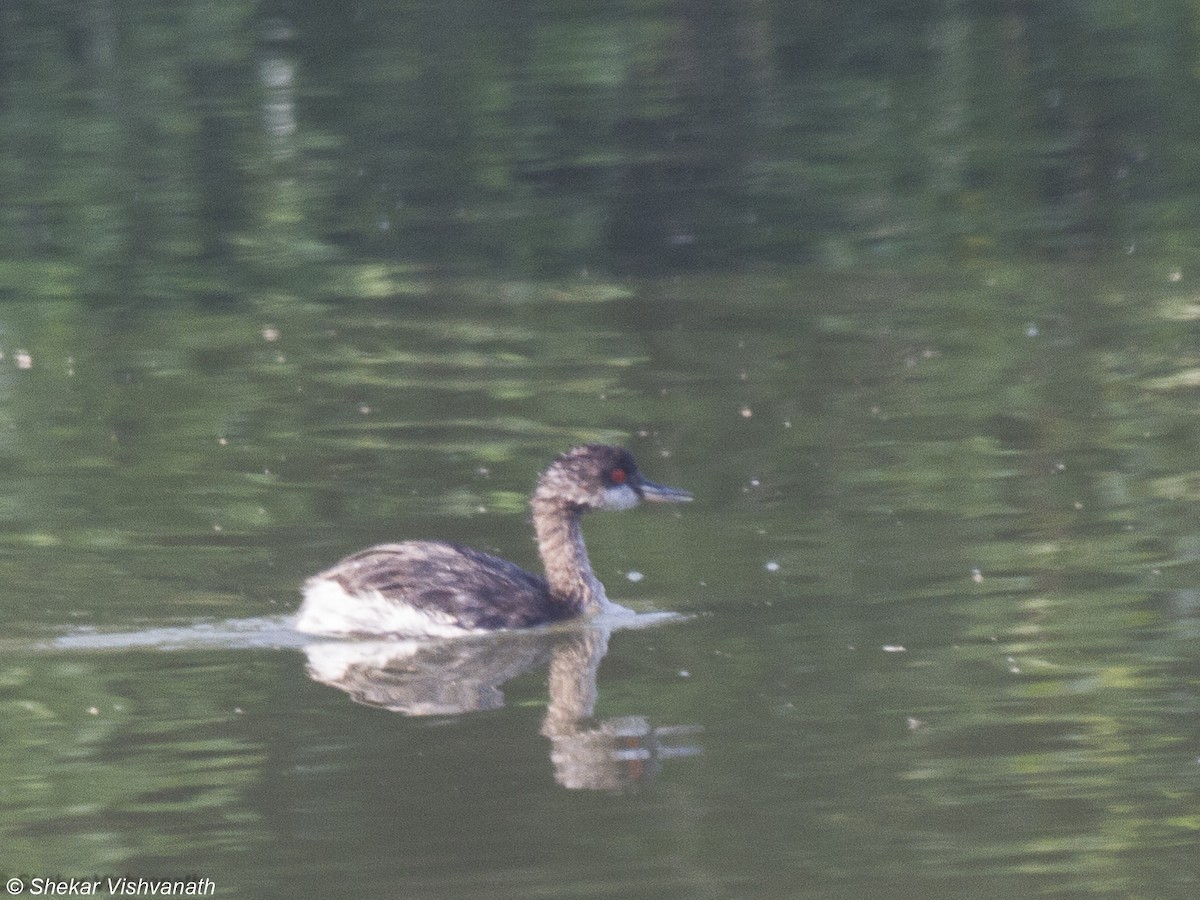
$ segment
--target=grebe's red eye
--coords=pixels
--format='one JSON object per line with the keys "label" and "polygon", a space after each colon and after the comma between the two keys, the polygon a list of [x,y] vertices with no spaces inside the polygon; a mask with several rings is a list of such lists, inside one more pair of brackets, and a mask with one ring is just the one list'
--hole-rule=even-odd
{"label": "grebe's red eye", "polygon": [[610,481],[615,485],[620,485],[625,483],[628,478],[628,473],[624,468],[616,467],[609,474]]}

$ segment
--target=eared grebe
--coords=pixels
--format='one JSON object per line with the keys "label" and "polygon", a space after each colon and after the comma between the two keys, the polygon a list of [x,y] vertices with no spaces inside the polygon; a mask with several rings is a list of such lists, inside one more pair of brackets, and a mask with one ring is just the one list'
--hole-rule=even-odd
{"label": "eared grebe", "polygon": [[595,443],[574,449],[558,457],[541,475],[531,499],[532,516],[545,577],[536,576],[501,558],[451,543],[422,541],[378,545],[350,556],[306,582],[296,626],[302,632],[333,635],[374,634],[445,636],[537,625],[597,611],[609,604],[603,586],[591,570],[579,522],[583,513],[594,510],[633,508],[640,501],[680,502],[692,500],[690,492],[649,482],[641,475],[629,450]]}

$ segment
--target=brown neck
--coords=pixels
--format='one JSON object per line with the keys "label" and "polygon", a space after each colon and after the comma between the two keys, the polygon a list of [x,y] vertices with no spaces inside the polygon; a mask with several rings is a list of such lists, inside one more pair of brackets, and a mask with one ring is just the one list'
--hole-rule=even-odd
{"label": "brown neck", "polygon": [[550,500],[535,497],[532,504],[534,523],[538,547],[551,593],[555,600],[565,603],[578,611],[593,611],[607,603],[604,588],[592,571],[584,543],[580,523],[581,514],[578,510]]}

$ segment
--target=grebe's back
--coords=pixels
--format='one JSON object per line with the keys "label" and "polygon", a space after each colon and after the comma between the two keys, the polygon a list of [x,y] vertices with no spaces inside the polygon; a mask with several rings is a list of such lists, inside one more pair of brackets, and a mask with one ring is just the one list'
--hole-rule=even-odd
{"label": "grebe's back", "polygon": [[561,604],[553,603],[546,580],[498,557],[455,544],[427,541],[415,541],[375,546],[352,555],[305,583],[305,601],[296,627],[301,631],[324,634],[381,634],[451,636],[485,630],[526,627],[564,617]]}

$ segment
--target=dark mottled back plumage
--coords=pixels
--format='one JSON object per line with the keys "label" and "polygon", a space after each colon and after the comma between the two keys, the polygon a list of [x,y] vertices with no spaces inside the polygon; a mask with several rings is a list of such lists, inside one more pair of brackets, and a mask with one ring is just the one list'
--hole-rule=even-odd
{"label": "dark mottled back plumage", "polygon": [[378,592],[385,598],[418,609],[448,614],[462,627],[468,629],[519,628],[567,617],[572,610],[552,599],[546,580],[496,556],[451,543],[422,541],[378,545],[349,556],[319,577],[337,582],[350,595]]}

